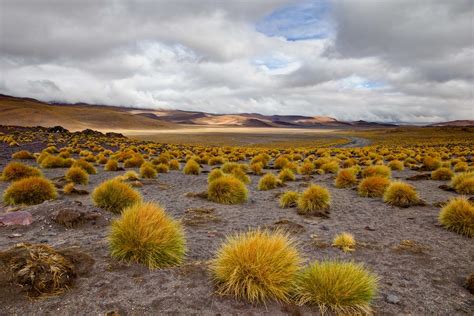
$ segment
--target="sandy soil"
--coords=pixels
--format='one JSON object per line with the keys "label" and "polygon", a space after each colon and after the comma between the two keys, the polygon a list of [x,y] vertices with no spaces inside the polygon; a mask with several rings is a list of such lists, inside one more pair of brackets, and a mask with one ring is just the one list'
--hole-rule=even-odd
{"label": "sandy soil", "polygon": [[[472,239],[450,232],[437,225],[438,207],[431,205],[457,195],[439,189],[440,181],[416,181],[412,182],[428,205],[402,209],[385,205],[380,199],[360,198],[353,189],[336,189],[333,185],[333,175],[319,175],[308,180],[301,177],[284,187],[268,191],[257,191],[256,187],[259,177],[251,176],[250,200],[242,205],[225,206],[195,197],[185,197],[186,193],[204,191],[207,185],[205,173],[198,176],[184,175],[177,170],[166,174],[160,174],[157,180],[149,181],[140,189],[145,199],[159,202],[176,218],[183,219],[186,229],[188,251],[185,264],[178,268],[150,271],[142,265],[119,263],[109,256],[107,241],[108,223],[117,216],[94,207],[89,196],[61,196],[58,200],[20,209],[30,211],[34,218],[33,225],[22,227],[0,227],[0,249],[6,249],[20,242],[46,243],[56,247],[75,247],[91,255],[96,262],[88,275],[78,278],[74,288],[63,295],[36,301],[27,299],[19,287],[3,283],[0,287],[0,315],[54,314],[67,315],[101,314],[112,311],[128,314],[183,314],[224,315],[237,314],[254,315],[317,314],[317,308],[289,306],[271,302],[266,306],[253,306],[247,303],[216,295],[206,265],[227,234],[253,227],[262,226],[273,227],[277,221],[288,220],[296,228],[294,235],[299,241],[299,247],[307,260],[334,258],[364,262],[368,268],[380,276],[378,298],[373,302],[376,314],[393,315],[405,314],[422,315],[471,315],[474,308],[474,298],[462,285],[464,278],[474,270],[474,250]],[[332,194],[331,215],[329,219],[299,216],[294,209],[279,209],[277,194],[289,189],[302,191],[309,182],[326,186]],[[85,223],[77,228],[67,229],[51,220],[51,213],[64,208],[97,211],[103,216],[98,220]],[[333,236],[343,231],[353,232],[358,243],[356,251],[347,254],[330,246]],[[197,207],[214,208],[213,220],[190,220],[188,209]],[[100,171],[97,175],[92,175],[86,189],[90,191],[101,182],[120,173]],[[395,249],[403,239],[417,242],[421,249],[401,250]],[[45,169],[44,173],[49,179],[64,175],[66,169]],[[418,173],[413,171],[394,172],[394,177],[403,179]],[[400,301],[396,304],[387,302],[387,295],[395,295]],[[9,184],[0,181],[0,192]],[[0,169],[8,161],[2,156]],[[3,147],[3,156],[8,155],[7,150]],[[0,214],[8,208],[1,206]]]}

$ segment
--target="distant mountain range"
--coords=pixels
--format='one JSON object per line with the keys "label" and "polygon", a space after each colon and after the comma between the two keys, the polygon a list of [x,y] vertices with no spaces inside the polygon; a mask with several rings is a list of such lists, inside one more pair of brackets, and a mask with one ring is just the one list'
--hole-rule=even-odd
{"label": "distant mountain range", "polygon": [[[87,103],[68,104],[53,102],[49,103],[30,98],[15,97],[0,94],[0,124],[5,125],[32,126],[42,126],[49,127],[59,125],[71,130],[80,130],[88,128],[104,130],[111,129],[133,130],[177,128],[184,125],[249,127],[310,128],[360,128],[395,127],[398,125],[363,121],[340,121],[334,118],[326,116],[272,115],[265,115],[254,113],[226,114],[215,114],[195,111],[142,109],[136,108],[85,104]],[[474,126],[474,120],[465,120],[431,124],[431,126]]]}

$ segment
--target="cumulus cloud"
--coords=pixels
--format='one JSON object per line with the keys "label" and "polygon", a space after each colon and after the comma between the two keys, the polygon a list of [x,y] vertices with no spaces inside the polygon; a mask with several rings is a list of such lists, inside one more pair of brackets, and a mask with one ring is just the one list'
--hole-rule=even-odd
{"label": "cumulus cloud", "polygon": [[128,106],[183,109],[222,113],[237,112],[257,112],[268,114],[328,115],[346,120],[358,120],[424,122],[473,118],[474,48],[472,17],[474,13],[474,6],[470,0],[449,1],[369,0],[351,1],[345,0],[185,1],[125,1],[0,0],[0,93],[33,97],[48,101],[81,102]]}

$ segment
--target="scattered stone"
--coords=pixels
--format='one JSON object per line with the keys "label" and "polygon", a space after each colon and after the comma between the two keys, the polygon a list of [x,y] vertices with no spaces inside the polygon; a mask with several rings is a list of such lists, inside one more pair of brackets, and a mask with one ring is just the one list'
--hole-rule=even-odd
{"label": "scattered stone", "polygon": [[326,225],[322,225],[320,228],[323,230],[328,231],[329,229]]}
{"label": "scattered stone", "polygon": [[365,228],[363,229],[370,231],[375,231],[376,229],[370,226],[365,226]]}
{"label": "scattered stone", "polygon": [[393,250],[401,252],[408,252],[416,254],[423,254],[431,250],[431,248],[427,246],[412,240],[402,240],[398,245],[393,248]]}
{"label": "scattered stone", "polygon": [[474,272],[473,272],[466,278],[465,287],[471,294],[474,294]]}
{"label": "scattered stone", "polygon": [[21,237],[24,235],[18,233],[14,233],[7,236],[10,238],[14,238]]}
{"label": "scattered stone", "polygon": [[84,222],[84,221],[95,220],[101,217],[100,213],[93,211],[86,212],[75,209],[66,208],[52,213],[51,218],[53,221],[68,228],[72,228],[77,226]]}
{"label": "scattered stone", "polygon": [[424,174],[420,174],[405,178],[407,179],[405,180],[414,181],[427,180],[431,179],[431,175],[430,173],[426,173]]}
{"label": "scattered stone", "polygon": [[13,212],[2,215],[0,215],[0,226],[22,225],[25,226],[29,225],[33,222],[33,218],[31,214],[29,212],[25,211],[16,211],[18,212]]}
{"label": "scattered stone", "polygon": [[438,188],[445,191],[451,192],[455,192],[455,189],[445,184],[441,185]]}
{"label": "scattered stone", "polygon": [[391,304],[398,304],[400,302],[400,298],[397,296],[393,294],[388,294],[386,297],[386,301]]}
{"label": "scattered stone", "polygon": [[301,225],[287,219],[282,219],[277,221],[270,225],[265,226],[271,230],[278,230],[280,229],[292,234],[299,234],[303,233],[306,229]]}

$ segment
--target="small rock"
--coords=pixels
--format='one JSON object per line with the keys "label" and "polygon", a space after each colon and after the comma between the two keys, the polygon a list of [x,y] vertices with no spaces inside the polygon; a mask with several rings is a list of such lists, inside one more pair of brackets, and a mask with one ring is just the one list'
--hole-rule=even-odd
{"label": "small rock", "polygon": [[388,294],[386,297],[386,301],[391,304],[398,304],[400,302],[400,298],[397,296],[393,294]]}
{"label": "small rock", "polygon": [[328,231],[329,229],[327,226],[323,225],[321,227],[322,230]]}
{"label": "small rock", "polygon": [[29,225],[33,222],[33,218],[31,214],[29,212],[25,211],[19,211],[15,212],[9,213],[0,216],[0,226],[22,225],[24,226]]}
{"label": "small rock", "polygon": [[365,226],[365,229],[369,231],[375,231],[376,229],[370,226]]}
{"label": "small rock", "polygon": [[14,238],[21,237],[24,235],[17,233],[15,233],[7,236],[10,238]]}

